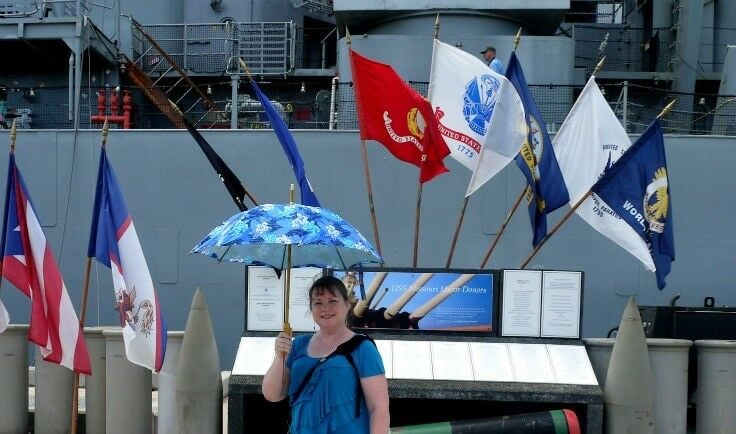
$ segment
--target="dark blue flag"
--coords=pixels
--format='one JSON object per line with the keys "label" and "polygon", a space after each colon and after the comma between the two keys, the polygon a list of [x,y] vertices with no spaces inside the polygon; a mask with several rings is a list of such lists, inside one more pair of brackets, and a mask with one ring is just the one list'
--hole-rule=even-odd
{"label": "dark blue flag", "polygon": [[291,165],[300,188],[301,198],[301,202],[303,205],[319,207],[320,204],[307,178],[303,162],[297,146],[287,127],[284,123],[281,117],[269,100],[260,90],[255,81],[251,80],[251,84],[259,101],[260,101],[273,129],[279,140],[285,153]]}
{"label": "dark blue flag", "polygon": [[671,268],[671,263],[675,258],[672,218],[672,209],[662,131],[658,118],[645,131],[641,136],[611,167],[591,189],[632,228],[648,245],[656,270],[657,285],[661,290],[666,285],[665,278]]}
{"label": "dark blue flag", "polygon": [[533,246],[538,245],[547,234],[546,215],[569,202],[569,195],[554,152],[546,127],[526,82],[523,71],[515,53],[512,53],[506,72],[506,77],[513,85],[520,97],[524,107],[526,120],[529,130],[527,139],[516,158],[516,163],[526,178],[531,195],[528,206],[528,210],[533,232]]}

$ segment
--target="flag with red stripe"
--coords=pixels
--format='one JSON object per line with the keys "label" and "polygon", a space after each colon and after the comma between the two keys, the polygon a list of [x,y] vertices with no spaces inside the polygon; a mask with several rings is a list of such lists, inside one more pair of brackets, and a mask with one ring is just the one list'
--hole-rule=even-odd
{"label": "flag with red stripe", "polygon": [[131,362],[158,372],[162,366],[165,353],[167,332],[156,291],[133,223],[114,173],[103,147],[100,157],[93,215],[88,253],[88,257],[92,257],[112,270],[116,307],[122,329],[127,359]]}
{"label": "flag with red stripe", "polygon": [[64,366],[82,374],[91,375],[91,368],[87,349],[77,316],[61,275],[52,251],[48,244],[20,172],[16,165],[14,156],[11,152],[9,160],[6,200],[2,238],[2,275],[31,298],[31,316],[28,340],[38,345],[44,360]]}

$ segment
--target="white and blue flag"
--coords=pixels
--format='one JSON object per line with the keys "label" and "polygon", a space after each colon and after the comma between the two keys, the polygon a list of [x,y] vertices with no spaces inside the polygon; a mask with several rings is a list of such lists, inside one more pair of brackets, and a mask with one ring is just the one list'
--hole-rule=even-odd
{"label": "white and blue flag", "polygon": [[118,312],[127,357],[130,362],[158,372],[163,364],[166,346],[167,332],[156,291],[133,223],[114,173],[103,146],[101,151],[88,253],[88,257],[93,258],[111,269],[114,287],[116,307]]}
{"label": "white and blue flag", "polygon": [[428,98],[432,105],[440,130],[451,152],[451,156],[473,172],[466,194],[466,198],[498,173],[517,155],[527,136],[527,126],[522,101],[514,87],[507,78],[493,71],[478,58],[456,47],[434,40],[434,46]]}

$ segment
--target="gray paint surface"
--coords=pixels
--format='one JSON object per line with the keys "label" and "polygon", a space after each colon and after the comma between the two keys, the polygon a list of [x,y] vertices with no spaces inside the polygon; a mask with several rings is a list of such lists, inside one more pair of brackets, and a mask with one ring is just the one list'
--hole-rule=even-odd
{"label": "gray paint surface", "polygon": [[[353,49],[363,55],[377,61],[390,64],[405,81],[428,82],[430,77],[433,43],[430,25],[422,34],[410,35],[352,35],[351,42]],[[523,36],[517,50],[528,84],[561,84],[568,85],[574,83],[574,40],[563,37]],[[481,50],[490,44],[496,48],[498,57],[506,66],[514,45],[514,35],[493,35],[489,33],[474,35],[455,33],[448,29],[441,31],[441,41],[458,47],[482,60]],[[352,82],[348,47],[344,37],[339,41],[338,52],[338,74],[341,82]]]}
{"label": "gray paint surface", "polygon": [[[603,336],[618,323],[627,295],[636,295],[639,305],[665,305],[676,293],[681,293],[680,306],[700,306],[705,296],[715,296],[717,305],[736,305],[735,234],[729,229],[736,211],[736,201],[724,191],[729,174],[736,165],[736,138],[712,136],[666,136],[677,256],[663,292],[657,289],[654,275],[626,252],[573,216],[530,263],[533,268],[580,270],[585,272],[583,336]],[[240,264],[220,263],[188,252],[208,231],[238,211],[196,144],[186,132],[173,130],[112,130],[108,143],[108,156],[116,172],[158,291],[169,330],[183,330],[195,288],[201,287],[207,298],[223,369],[231,368],[243,327],[244,297],[244,269]],[[79,308],[100,142],[100,131],[45,131],[19,131],[15,153],[50,243],[59,261],[72,301]],[[322,204],[348,220],[370,240],[372,233],[358,134],[354,131],[294,131],[311,181]],[[418,170],[395,159],[377,142],[366,143],[384,256],[388,266],[410,266],[411,260]],[[294,176],[272,131],[204,131],[204,136],[261,203],[285,202]],[[523,177],[513,164],[472,195],[452,266],[475,268],[523,186]],[[419,267],[444,267],[453,231],[470,172],[449,157],[445,161],[451,172],[425,185],[422,206]],[[531,234],[525,210],[518,210],[490,262],[490,268],[516,268],[531,251]],[[97,264],[92,269],[87,325],[117,325],[110,270]],[[0,294],[14,323],[27,323],[30,303],[19,291],[6,282]],[[565,208],[550,215],[548,226],[552,227],[564,216]],[[8,143],[7,131],[0,131],[0,143]],[[4,169],[0,176],[4,186],[6,177]]]}

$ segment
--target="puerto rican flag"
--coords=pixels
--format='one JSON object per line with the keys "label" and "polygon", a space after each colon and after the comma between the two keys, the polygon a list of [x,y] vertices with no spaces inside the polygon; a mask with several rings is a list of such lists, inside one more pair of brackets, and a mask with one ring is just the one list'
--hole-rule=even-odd
{"label": "puerto rican flag", "polygon": [[87,349],[78,319],[51,249],[48,244],[20,172],[16,166],[14,154],[10,153],[9,161],[6,200],[2,238],[2,275],[29,297],[31,298],[31,316],[28,340],[38,345],[44,360],[61,365],[82,374],[91,375],[91,367]]}
{"label": "puerto rican flag", "polygon": [[127,358],[130,362],[150,369],[156,372],[160,371],[164,360],[167,332],[156,291],[134,226],[112,168],[106,156],[105,147],[101,151],[88,253],[88,257],[95,257],[97,261],[111,268],[115,294],[115,302],[122,329]]}

